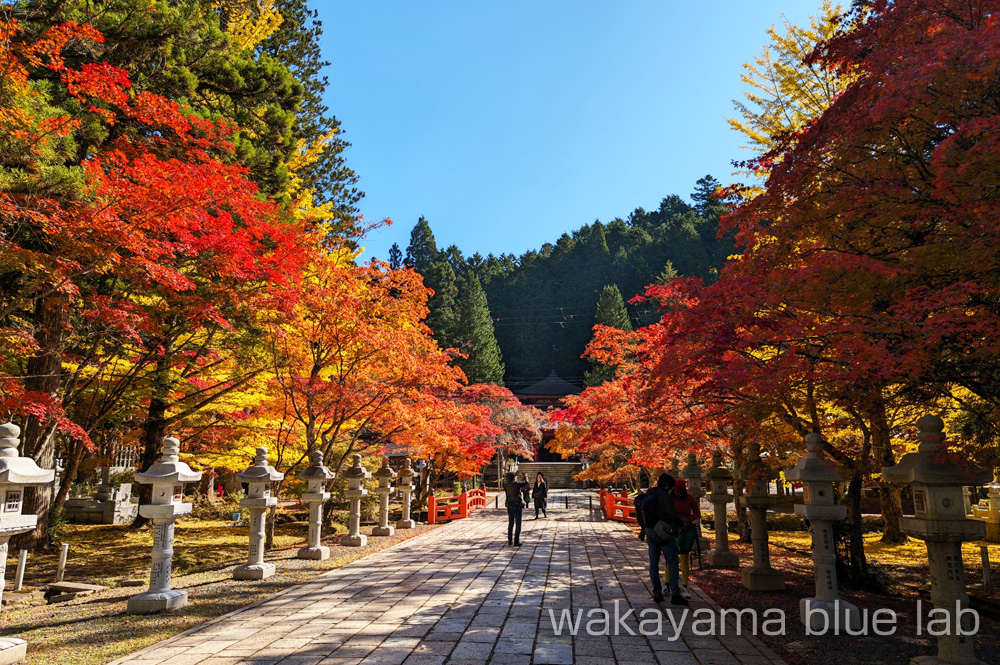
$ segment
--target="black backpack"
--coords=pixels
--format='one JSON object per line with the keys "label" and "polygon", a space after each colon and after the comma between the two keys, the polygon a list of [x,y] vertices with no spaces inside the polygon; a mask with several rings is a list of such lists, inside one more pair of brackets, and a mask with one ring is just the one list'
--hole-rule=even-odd
{"label": "black backpack", "polygon": [[636,499],[636,505],[638,505],[641,513],[642,523],[645,528],[653,528],[660,519],[659,503],[658,499],[666,492],[655,487],[649,490],[641,497]]}

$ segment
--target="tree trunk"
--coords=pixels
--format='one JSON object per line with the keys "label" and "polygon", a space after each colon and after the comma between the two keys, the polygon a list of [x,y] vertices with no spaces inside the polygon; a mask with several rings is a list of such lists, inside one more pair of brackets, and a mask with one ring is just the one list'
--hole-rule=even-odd
{"label": "tree trunk", "polygon": [[274,534],[276,519],[276,505],[269,508],[266,520],[265,551],[271,551],[274,547]]}
{"label": "tree trunk", "polygon": [[[146,470],[158,460],[163,439],[166,435],[167,423],[168,397],[170,386],[170,348],[168,344],[162,356],[158,359],[147,416],[142,438],[141,470]],[[139,484],[139,493],[140,505],[151,503],[152,486],[148,484]],[[148,523],[148,519],[138,514],[130,528],[137,529]]]}
{"label": "tree trunk", "polygon": [[55,502],[58,506],[62,507],[65,503],[68,497],[72,483],[73,483],[78,472],[83,455],[86,450],[86,446],[81,442],[74,442],[74,447],[72,450],[68,465],[63,472],[61,482]]}
{"label": "tree trunk", "polygon": [[848,546],[849,564],[852,578],[856,580],[861,578],[867,570],[867,563],[864,549],[863,528],[861,505],[862,477],[859,472],[851,477],[848,487],[846,501],[848,512],[847,520],[848,534]]}
{"label": "tree trunk", "polygon": [[[62,370],[62,358],[68,326],[69,300],[65,294],[55,293],[37,301],[34,314],[34,338],[39,350],[28,360],[24,385],[26,391],[44,395],[54,402],[58,399]],[[15,537],[11,543],[11,548],[35,550],[48,547],[48,516],[52,499],[51,487],[25,487],[23,507],[24,514],[34,514],[38,516],[37,527],[34,531]],[[55,430],[51,418],[40,419],[35,416],[26,416],[22,433],[22,456],[32,458],[41,469],[55,469]]]}
{"label": "tree trunk", "polygon": [[[872,451],[874,460],[879,467],[894,466],[896,462],[891,443],[891,433],[886,414],[884,401],[880,392],[876,392],[870,404],[872,438]],[[900,528],[900,519],[902,515],[902,507],[899,487],[888,482],[881,475],[878,482],[882,516],[884,523],[882,542],[895,544],[907,542],[907,537]]]}
{"label": "tree trunk", "polygon": [[737,526],[740,542],[751,542],[750,526],[744,501],[744,496],[745,482],[739,479],[735,479],[733,484],[734,492],[734,505],[737,518]]}

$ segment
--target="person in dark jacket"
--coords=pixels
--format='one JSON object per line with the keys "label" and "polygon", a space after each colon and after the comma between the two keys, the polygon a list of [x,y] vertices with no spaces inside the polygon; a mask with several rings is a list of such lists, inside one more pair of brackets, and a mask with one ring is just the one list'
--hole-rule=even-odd
{"label": "person in dark jacket", "polygon": [[[645,527],[643,511],[640,508],[634,511],[639,529],[638,538],[641,542],[645,540]],[[649,489],[648,487],[647,490],[639,490],[634,500],[634,506],[641,506]]]}
{"label": "person in dark jacket", "polygon": [[681,594],[679,586],[679,563],[677,541],[673,535],[663,536],[657,534],[656,527],[661,522],[670,530],[676,530],[681,524],[676,512],[671,491],[675,483],[674,477],[664,473],[658,478],[656,486],[648,491],[640,507],[644,514],[649,555],[649,574],[653,589],[654,601],[659,602],[664,600],[659,564],[660,556],[664,557],[669,572],[671,605],[689,605],[688,601]]}
{"label": "person in dark jacket", "polygon": [[508,473],[505,488],[505,494],[508,517],[508,545],[520,546],[520,539],[522,516],[524,504],[522,500],[522,494],[528,491],[528,481],[522,472],[523,482],[517,480],[516,473],[512,471]]}
{"label": "person in dark jacket", "polygon": [[532,498],[534,503],[535,513],[535,519],[538,519],[539,509],[545,518],[547,518],[546,506],[547,492],[547,486],[543,474],[538,472],[536,478],[532,492]]}

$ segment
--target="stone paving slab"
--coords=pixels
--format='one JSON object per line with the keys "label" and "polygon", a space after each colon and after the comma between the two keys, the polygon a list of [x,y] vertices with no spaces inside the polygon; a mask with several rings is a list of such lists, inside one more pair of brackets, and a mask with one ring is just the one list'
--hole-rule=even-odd
{"label": "stone paving slab", "polygon": [[[675,632],[669,618],[680,624],[683,615],[668,605],[653,611],[645,546],[621,523],[600,521],[584,508],[572,508],[559,518],[554,505],[549,519],[524,520],[521,548],[506,546],[506,511],[489,508],[350,564],[116,661],[109,665],[400,665],[609,665],[613,663],[689,665],[781,665],[783,661],[751,635],[738,636],[731,616],[724,637],[696,637],[690,620]],[[638,622],[640,617],[661,616],[662,634],[642,635]],[[598,607],[609,613],[608,630],[596,623],[594,634],[586,634],[587,621]],[[708,607],[718,615],[718,605],[694,587],[691,610]],[[575,636],[570,634],[567,619],[578,622]]]}

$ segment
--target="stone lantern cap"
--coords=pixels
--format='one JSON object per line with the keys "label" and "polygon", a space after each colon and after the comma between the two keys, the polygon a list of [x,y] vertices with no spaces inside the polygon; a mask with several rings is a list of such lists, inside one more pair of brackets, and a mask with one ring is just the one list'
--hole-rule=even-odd
{"label": "stone lantern cap", "polygon": [[829,460],[825,458],[822,435],[818,433],[811,433],[805,436],[807,454],[792,468],[784,472],[785,478],[790,481],[809,482],[837,482],[844,480],[835,465]]}
{"label": "stone lantern cap", "polygon": [[702,472],[701,468],[698,464],[697,458],[694,452],[690,451],[687,456],[687,465],[681,470],[681,474],[686,477],[700,476]]}
{"label": "stone lantern cap", "polygon": [[723,463],[721,451],[715,449],[712,453],[711,464],[710,468],[706,470],[705,475],[706,480],[723,480],[730,481],[733,477],[733,472]]}
{"label": "stone lantern cap", "polygon": [[55,470],[40,469],[32,458],[20,457],[18,452],[20,428],[12,423],[0,424],[0,485],[39,486],[53,482],[55,475]]}
{"label": "stone lantern cap", "polygon": [[362,458],[361,454],[355,453],[353,460],[353,465],[345,471],[342,475],[349,480],[353,479],[356,480],[362,480],[371,478],[371,473],[361,465]]}
{"label": "stone lantern cap", "polygon": [[382,465],[374,475],[376,479],[387,484],[391,481],[397,478],[397,474],[388,464],[388,460],[384,458]]}
{"label": "stone lantern cap", "polygon": [[779,477],[779,472],[768,467],[761,458],[761,448],[759,443],[754,442],[749,445],[748,452],[742,467],[738,472],[739,479],[750,482],[755,481],[771,480]]}
{"label": "stone lantern cap", "polygon": [[203,474],[193,472],[186,463],[179,461],[178,455],[179,451],[179,440],[173,437],[166,437],[163,441],[160,460],[149,467],[146,471],[135,474],[135,482],[142,484],[167,484],[199,482]]}
{"label": "stone lantern cap", "polygon": [[774,502],[776,498],[769,493],[769,481],[778,477],[779,473],[766,465],[761,458],[761,449],[759,443],[751,442],[743,466],[738,473],[738,477],[746,483],[745,494],[747,506],[751,508],[769,508]]}
{"label": "stone lantern cap", "polygon": [[323,463],[323,452],[317,449],[314,449],[308,453],[312,464],[298,476],[308,480],[331,480],[335,478],[336,474],[330,471]]}
{"label": "stone lantern cap", "polygon": [[890,482],[898,484],[917,483],[927,485],[977,485],[989,483],[993,478],[992,470],[976,466],[966,459],[954,453],[949,453],[944,441],[944,422],[939,416],[925,415],[917,421],[920,443],[918,451],[904,455],[895,466],[882,468],[883,477]]}
{"label": "stone lantern cap", "polygon": [[410,457],[404,458],[403,466],[400,470],[398,475],[402,477],[407,478],[411,477],[415,475]]}
{"label": "stone lantern cap", "polygon": [[806,435],[807,454],[791,469],[785,471],[785,479],[802,482],[804,490],[804,503],[794,505],[794,513],[809,520],[819,520],[840,521],[847,517],[847,507],[835,503],[833,488],[834,483],[842,480],[841,475],[832,463],[825,458],[822,435],[817,432]]}
{"label": "stone lantern cap", "polygon": [[267,463],[267,449],[264,447],[257,447],[256,452],[255,463],[235,475],[241,482],[246,483],[275,482],[284,479],[284,473],[279,472],[272,466]]}

